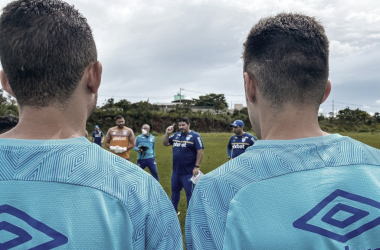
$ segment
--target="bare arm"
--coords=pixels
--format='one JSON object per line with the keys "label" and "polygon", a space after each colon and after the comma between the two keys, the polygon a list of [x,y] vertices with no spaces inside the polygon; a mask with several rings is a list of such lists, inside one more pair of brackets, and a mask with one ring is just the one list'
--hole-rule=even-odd
{"label": "bare arm", "polygon": [[173,125],[168,127],[166,130],[166,132],[163,138],[163,145],[166,146],[170,146],[169,139],[170,132],[171,134],[174,130],[174,126],[176,124],[173,124]]}
{"label": "bare arm", "polygon": [[204,151],[204,149],[199,149],[198,151],[197,149],[196,164],[198,166],[200,166],[202,159]]}
{"label": "bare arm", "polygon": [[129,150],[135,147],[135,139],[131,139],[129,142],[129,145],[127,146],[127,150]]}
{"label": "bare arm", "polygon": [[[197,151],[196,161],[195,165],[197,166],[200,166],[202,159],[204,151],[204,149],[200,149],[198,150]],[[199,171],[199,167],[194,167],[193,172],[193,174],[194,176],[198,175]]]}
{"label": "bare arm", "polygon": [[106,144],[105,144],[107,148],[110,148],[111,145],[110,144],[111,138],[108,138],[107,136],[106,140]]}

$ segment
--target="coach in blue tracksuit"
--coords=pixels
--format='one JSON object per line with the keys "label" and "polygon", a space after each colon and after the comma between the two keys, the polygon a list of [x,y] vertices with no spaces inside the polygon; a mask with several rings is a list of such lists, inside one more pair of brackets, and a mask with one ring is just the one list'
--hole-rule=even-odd
{"label": "coach in blue tracksuit", "polygon": [[250,134],[243,131],[244,124],[242,120],[237,120],[229,126],[232,127],[235,134],[230,139],[227,147],[227,151],[228,159],[232,159],[236,157],[245,152],[246,149],[254,144],[257,140],[257,138]]}
{"label": "coach in blue tracksuit", "polygon": [[179,216],[178,205],[180,198],[180,193],[183,187],[185,189],[188,205],[192,194],[194,186],[190,179],[193,175],[195,176],[199,173],[199,169],[203,154],[204,147],[203,142],[199,134],[190,130],[190,123],[188,117],[184,117],[179,120],[178,125],[180,131],[169,137],[169,136],[174,130],[174,124],[166,129],[166,132],[163,141],[163,146],[173,146],[173,169],[171,181],[172,195],[172,203]]}
{"label": "coach in blue tracksuit", "polygon": [[137,136],[134,149],[137,153],[138,151],[137,165],[144,169],[148,167],[153,177],[158,181],[160,181],[159,180],[156,163],[155,160],[155,138],[150,132],[150,127],[147,123],[142,126],[142,134],[138,136]]}

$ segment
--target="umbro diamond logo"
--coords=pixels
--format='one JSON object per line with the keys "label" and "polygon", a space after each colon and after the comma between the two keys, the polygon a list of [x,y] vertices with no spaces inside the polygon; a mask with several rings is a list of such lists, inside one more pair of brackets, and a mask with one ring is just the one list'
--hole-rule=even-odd
{"label": "umbro diamond logo", "polygon": [[[69,241],[67,237],[41,222],[33,218],[24,212],[12,206],[8,205],[0,205],[0,214],[8,214],[17,218],[23,221],[35,229],[45,234],[53,239],[52,240],[29,249],[37,250],[48,249],[52,249],[65,244]],[[33,239],[31,235],[23,229],[17,226],[5,221],[0,221],[0,232],[3,230],[11,233],[19,237],[17,237],[6,242],[0,243],[0,249],[3,250],[9,249],[20,246],[25,243]]]}
{"label": "umbro diamond logo", "polygon": [[[338,189],[329,195],[307,213],[295,221],[293,223],[293,227],[321,235],[335,240],[344,243],[351,239],[356,237],[365,232],[380,225],[380,203],[374,200]],[[322,210],[332,203],[336,199],[335,204],[326,214],[320,214]],[[348,217],[342,220],[333,217],[340,213],[344,213],[349,215]],[[371,209],[375,209],[375,216],[369,216],[370,212],[363,210],[364,207]],[[318,223],[318,226],[311,223],[314,218],[320,218],[321,223]],[[343,233],[338,233],[339,230],[346,229],[351,225],[353,227]],[[351,206],[355,203],[361,203],[361,209]],[[328,230],[322,227],[322,223],[326,223],[330,230]],[[366,217],[367,217],[364,223],[359,222]],[[337,230],[331,231],[331,226]],[[346,200],[350,205],[344,204]]]}

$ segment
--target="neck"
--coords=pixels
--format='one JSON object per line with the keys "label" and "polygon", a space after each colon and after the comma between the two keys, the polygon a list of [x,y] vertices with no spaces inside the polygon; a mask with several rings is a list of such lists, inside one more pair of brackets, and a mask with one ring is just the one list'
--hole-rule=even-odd
{"label": "neck", "polygon": [[8,132],[1,135],[1,138],[30,139],[66,139],[84,136],[85,134],[86,119],[89,114],[84,110],[77,110],[76,112],[50,107],[43,108],[23,107],[20,113],[19,122],[15,128]]}
{"label": "neck", "polygon": [[284,107],[283,111],[277,112],[264,110],[260,114],[260,123],[261,139],[268,140],[285,140],[305,138],[312,137],[316,137],[328,135],[329,134],[321,130],[318,123],[318,119],[317,112],[314,108],[306,107],[302,108],[296,107],[292,105],[288,105]]}
{"label": "neck", "polygon": [[237,134],[235,135],[239,136],[242,136],[245,132],[243,131]]}

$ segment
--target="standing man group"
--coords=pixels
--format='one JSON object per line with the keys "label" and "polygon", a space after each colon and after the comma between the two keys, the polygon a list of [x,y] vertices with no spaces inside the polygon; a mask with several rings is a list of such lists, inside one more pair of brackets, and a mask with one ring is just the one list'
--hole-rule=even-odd
{"label": "standing man group", "polygon": [[244,124],[242,120],[237,120],[229,126],[232,127],[235,134],[230,139],[227,147],[227,151],[228,159],[230,160],[236,157],[245,152],[245,151],[248,147],[253,145],[257,140],[254,136],[250,134],[243,131]]}
{"label": "standing man group", "polygon": [[204,148],[203,142],[199,134],[190,130],[190,120],[186,117],[179,119],[178,126],[180,131],[169,137],[170,134],[174,132],[174,124],[166,129],[166,132],[163,139],[163,145],[168,146],[172,145],[173,153],[173,169],[171,181],[172,197],[172,203],[179,216],[178,205],[182,188],[185,189],[188,205],[192,194],[194,186],[190,179],[191,177],[199,174],[199,170],[203,154]]}
{"label": "standing man group", "polygon": [[95,125],[95,131],[93,131],[92,136],[92,142],[100,146],[101,148],[102,146],[102,144],[104,139],[104,135],[102,131],[100,130],[98,125]]}
{"label": "standing man group", "polygon": [[115,122],[116,126],[109,129],[106,136],[106,146],[111,149],[111,152],[129,161],[130,155],[130,149],[134,148],[135,144],[135,138],[133,130],[130,128],[125,126],[125,120],[123,116],[119,115],[115,117]]}
{"label": "standing man group", "polygon": [[142,134],[136,137],[134,150],[139,153],[138,154],[137,161],[137,165],[144,169],[148,167],[153,177],[158,181],[160,181],[159,180],[156,163],[155,160],[155,138],[150,132],[150,127],[147,123],[142,126]]}

